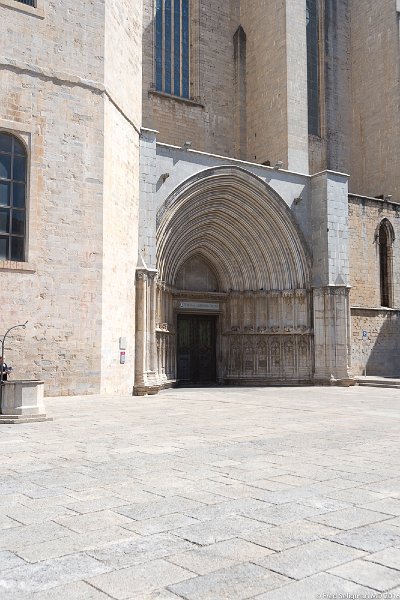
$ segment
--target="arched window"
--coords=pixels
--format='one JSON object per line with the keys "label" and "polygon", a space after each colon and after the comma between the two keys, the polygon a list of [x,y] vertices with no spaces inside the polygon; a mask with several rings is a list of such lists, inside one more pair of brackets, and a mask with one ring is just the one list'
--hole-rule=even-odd
{"label": "arched window", "polygon": [[306,17],[307,55],[307,77],[308,99],[308,126],[309,134],[316,135],[320,135],[320,104],[319,81],[319,19],[318,0],[307,0],[306,5]]}
{"label": "arched window", "polygon": [[378,237],[379,245],[380,282],[380,288],[381,306],[386,307],[392,307],[393,300],[392,295],[392,263],[393,255],[392,246],[394,239],[393,228],[390,222],[386,218],[380,224]]}
{"label": "arched window", "polygon": [[21,141],[11,134],[0,131],[0,260],[25,261],[26,201],[27,157],[25,148]]}
{"label": "arched window", "polygon": [[180,97],[189,98],[190,94],[189,85],[189,8],[190,0],[156,0],[155,32],[156,60],[156,72],[155,77],[157,90]]}

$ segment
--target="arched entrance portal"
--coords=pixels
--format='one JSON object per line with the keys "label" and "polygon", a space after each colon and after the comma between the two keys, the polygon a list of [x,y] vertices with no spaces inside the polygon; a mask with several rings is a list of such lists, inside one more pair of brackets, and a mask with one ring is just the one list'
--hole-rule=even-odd
{"label": "arched entrance portal", "polygon": [[157,223],[157,265],[158,275],[156,309],[157,365],[158,378],[161,383],[180,379],[187,382],[207,380],[207,368],[210,380],[229,383],[266,384],[276,382],[298,382],[312,380],[313,362],[312,304],[310,288],[310,262],[303,237],[290,211],[280,196],[261,180],[245,170],[234,167],[220,167],[201,172],[176,189],[159,211]]}

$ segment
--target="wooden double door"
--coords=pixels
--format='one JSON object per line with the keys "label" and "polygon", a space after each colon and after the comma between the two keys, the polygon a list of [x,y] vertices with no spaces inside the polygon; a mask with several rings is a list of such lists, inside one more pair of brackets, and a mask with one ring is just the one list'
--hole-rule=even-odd
{"label": "wooden double door", "polygon": [[206,384],[216,382],[216,329],[217,317],[205,315],[178,315],[177,330],[177,375],[178,383],[183,384]]}

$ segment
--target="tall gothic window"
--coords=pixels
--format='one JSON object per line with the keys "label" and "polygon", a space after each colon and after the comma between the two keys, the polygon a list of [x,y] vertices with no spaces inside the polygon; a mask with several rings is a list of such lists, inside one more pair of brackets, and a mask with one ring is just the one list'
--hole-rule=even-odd
{"label": "tall gothic window", "polygon": [[393,237],[391,223],[386,219],[384,219],[381,224],[379,230],[379,252],[380,274],[380,284],[381,306],[386,307],[392,307],[392,249]]}
{"label": "tall gothic window", "polygon": [[309,134],[316,135],[320,135],[320,120],[319,107],[320,103],[319,90],[319,21],[318,0],[307,0],[306,4],[307,42],[307,77],[308,99],[308,126]]}
{"label": "tall gothic window", "polygon": [[188,98],[190,94],[189,85],[189,0],[156,0],[156,25],[155,29],[156,43],[156,90],[181,97]]}
{"label": "tall gothic window", "polygon": [[25,261],[25,223],[26,201],[27,157],[25,148],[19,139],[8,133],[0,132],[0,260]]}

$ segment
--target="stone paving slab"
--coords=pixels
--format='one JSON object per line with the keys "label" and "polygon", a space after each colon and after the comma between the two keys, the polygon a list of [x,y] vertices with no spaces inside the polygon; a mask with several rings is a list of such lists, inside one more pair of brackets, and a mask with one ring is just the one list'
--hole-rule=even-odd
{"label": "stone paving slab", "polygon": [[388,520],[393,520],[393,515],[390,515],[357,507],[349,508],[312,517],[311,520],[340,529],[348,530],[365,525]]}
{"label": "stone paving slab", "polygon": [[400,547],[394,548],[392,547],[382,551],[365,557],[365,560],[373,562],[395,569],[400,570]]}
{"label": "stone paving slab", "polygon": [[364,552],[325,540],[319,540],[275,553],[262,559],[256,561],[259,565],[294,579],[302,579],[340,564],[345,563],[365,555]]}
{"label": "stone paving slab", "polygon": [[266,546],[271,549],[278,552],[310,542],[315,541],[323,537],[332,536],[333,541],[335,535],[339,530],[316,523],[305,520],[299,520],[283,525],[271,528],[266,532],[257,531],[250,534],[246,534],[245,539],[262,546]]}
{"label": "stone paving slab", "polygon": [[38,592],[31,596],[31,600],[109,600],[110,597],[92,586],[83,581],[79,581],[70,584],[61,586],[45,591]]}
{"label": "stone paving slab", "polygon": [[120,569],[124,567],[142,563],[176,554],[183,551],[193,549],[193,544],[174,535],[168,534],[158,534],[130,540],[124,540],[103,546],[102,548],[96,548],[92,550],[88,550],[87,554],[116,569]]}
{"label": "stone paving slab", "polygon": [[193,578],[181,583],[169,586],[169,589],[187,600],[240,600],[244,598],[250,598],[262,591],[279,587],[287,582],[287,578],[250,563],[246,563],[233,567],[223,569],[204,575]]}
{"label": "stone paving slab", "polygon": [[356,560],[329,570],[330,573],[352,581],[369,587],[380,592],[388,591],[394,587],[400,585],[400,570],[392,569],[379,564],[371,563],[370,561]]}
{"label": "stone paving slab", "polygon": [[386,548],[399,545],[400,543],[400,531],[396,527],[388,525],[388,520],[382,523],[378,523],[361,527],[338,533],[326,535],[325,537],[337,543],[345,545],[369,552],[374,553]]}
{"label": "stone paving slab", "polygon": [[111,527],[106,529],[92,531],[81,534],[75,533],[71,531],[69,536],[56,539],[41,543],[25,545],[16,550],[18,556],[29,562],[33,563],[53,558],[57,558],[66,555],[84,551],[99,549],[118,540],[128,541],[132,541],[140,537],[133,532],[119,527]]}
{"label": "stone paving slab", "polygon": [[330,596],[340,598],[340,593],[345,598],[366,598],[364,599],[373,598],[373,590],[350,581],[325,573],[321,573],[302,580],[290,583],[273,591],[254,596],[254,600],[311,600],[327,598]]}
{"label": "stone paving slab", "polygon": [[165,586],[188,579],[193,577],[193,573],[160,559],[158,560],[112,572],[89,579],[88,582],[98,589],[119,600],[129,599],[135,593],[146,593],[157,588]]}
{"label": "stone paving slab", "polygon": [[185,568],[191,571],[202,575],[246,561],[256,561],[272,553],[273,551],[259,545],[240,539],[235,538],[191,550],[175,555],[168,557],[169,561]]}
{"label": "stone paving slab", "polygon": [[65,583],[77,581],[98,574],[105,573],[110,570],[106,565],[82,553],[78,553],[69,556],[27,565],[17,567],[1,573],[0,584],[0,588],[10,593],[14,592],[34,592],[49,589]]}
{"label": "stone paving slab", "polygon": [[400,406],[398,390],[322,388],[222,388],[169,390],[150,398],[122,398],[90,397],[46,399],[52,422],[0,427],[0,600],[188,600],[243,600],[257,597],[261,600],[315,600],[317,594],[349,593],[370,594],[376,589],[399,590],[400,511],[400,455],[398,429]]}

